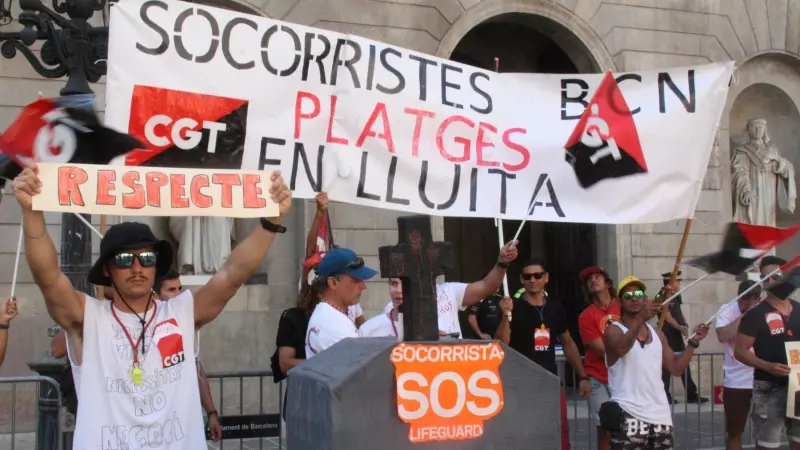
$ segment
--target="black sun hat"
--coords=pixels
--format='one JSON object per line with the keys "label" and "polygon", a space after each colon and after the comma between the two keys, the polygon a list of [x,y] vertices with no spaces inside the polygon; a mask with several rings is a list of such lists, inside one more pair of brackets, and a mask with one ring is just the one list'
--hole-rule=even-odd
{"label": "black sun hat", "polygon": [[167,241],[157,239],[150,228],[146,224],[135,222],[123,222],[109,228],[100,243],[100,255],[88,274],[88,281],[94,285],[111,287],[111,279],[103,271],[104,263],[120,251],[129,250],[151,246],[157,254],[156,277],[164,276],[172,266],[173,256],[172,246]]}

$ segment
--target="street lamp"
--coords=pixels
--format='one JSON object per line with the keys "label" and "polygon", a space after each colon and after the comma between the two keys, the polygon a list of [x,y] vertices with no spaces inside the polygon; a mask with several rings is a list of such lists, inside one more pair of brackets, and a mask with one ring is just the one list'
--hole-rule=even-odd
{"label": "street lamp", "polygon": [[[39,0],[19,0],[20,13],[17,21],[23,26],[22,30],[13,32],[0,32],[0,55],[7,60],[21,54],[38,74],[49,79],[67,77],[67,84],[60,90],[62,106],[94,109],[94,93],[89,84],[97,82],[106,74],[106,63],[108,52],[108,26],[94,27],[88,21],[96,11],[103,11],[106,6],[106,0],[52,0],[52,11]],[[87,277],[92,261],[92,233],[74,214],[66,213],[62,215],[61,240],[61,270],[71,281],[75,288],[90,295],[94,295],[93,287],[88,283]],[[37,428],[37,450],[56,448],[60,405],[57,404],[57,397],[47,383],[39,383],[39,414]],[[29,367],[41,375],[59,380],[63,373],[63,362],[56,359],[48,352],[41,360],[29,363]],[[0,26],[9,25],[13,20],[11,13],[13,0],[0,0]],[[37,41],[43,42],[38,57],[30,48]],[[55,330],[51,329],[48,333],[52,339]],[[71,448],[71,442],[67,441],[64,448]],[[89,221],[91,216],[83,216]]]}
{"label": "street lamp", "polygon": [[[7,59],[14,58],[18,52],[22,54],[37,73],[46,78],[56,78],[67,77],[67,83],[60,93],[63,96],[94,93],[88,84],[96,82],[106,73],[106,62],[108,51],[108,27],[93,27],[88,21],[96,11],[103,11],[106,5],[106,0],[52,0],[52,10],[47,8],[40,0],[19,0],[20,13],[17,20],[24,28],[17,32],[0,32],[0,54]],[[7,25],[12,21],[11,12],[12,0],[0,0],[0,25]],[[29,47],[37,41],[43,41],[40,53],[41,61]]]}

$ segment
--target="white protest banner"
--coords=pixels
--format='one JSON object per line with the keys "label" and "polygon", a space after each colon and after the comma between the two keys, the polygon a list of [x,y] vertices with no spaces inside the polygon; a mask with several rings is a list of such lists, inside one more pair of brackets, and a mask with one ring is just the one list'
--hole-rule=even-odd
{"label": "white protest banner", "polygon": [[215,169],[197,169],[113,166],[78,164],[38,163],[39,176],[42,181],[41,193],[33,197],[33,210],[71,212],[81,214],[152,216],[215,216],[237,218],[276,217],[279,213],[278,205],[272,201],[269,193],[272,171],[250,171]]}
{"label": "white protest banner", "polygon": [[786,416],[795,419],[800,419],[800,342],[785,342],[785,346],[787,357],[787,361],[791,371],[788,378],[789,382],[788,384],[787,409]]}
{"label": "white protest banner", "polygon": [[281,170],[297,198],[313,198],[317,190],[326,190],[332,200],[417,213],[450,216],[521,219],[533,203],[532,220],[601,223],[651,223],[693,216],[728,89],[734,62],[630,73],[577,75],[499,74],[354,36],[178,1],[152,0],[122,0],[112,8],[107,84],[106,118],[108,126],[127,131],[148,145],[148,149],[127,155],[127,164],[178,167],[210,167]]}

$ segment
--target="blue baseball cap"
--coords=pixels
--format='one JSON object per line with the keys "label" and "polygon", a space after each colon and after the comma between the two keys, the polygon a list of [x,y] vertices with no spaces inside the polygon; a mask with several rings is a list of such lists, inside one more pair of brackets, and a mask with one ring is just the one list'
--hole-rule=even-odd
{"label": "blue baseball cap", "polygon": [[360,280],[367,280],[372,278],[378,273],[373,269],[365,266],[363,258],[359,257],[356,253],[349,249],[343,248],[334,248],[325,255],[320,262],[317,269],[317,276],[325,278],[337,275],[344,274]]}

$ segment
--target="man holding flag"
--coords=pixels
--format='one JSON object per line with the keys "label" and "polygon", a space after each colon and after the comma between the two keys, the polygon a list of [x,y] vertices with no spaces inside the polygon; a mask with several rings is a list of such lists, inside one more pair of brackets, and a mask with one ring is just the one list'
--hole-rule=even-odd
{"label": "man holding flag", "polygon": [[790,450],[800,450],[800,420],[787,418],[787,409],[788,377],[790,373],[785,350],[785,342],[800,340],[800,305],[788,297],[796,288],[796,276],[783,280],[781,271],[787,271],[792,268],[783,259],[773,256],[767,256],[762,259],[760,266],[762,280],[769,275],[771,281],[767,281],[764,287],[766,299],[745,314],[740,323],[735,343],[734,355],[736,359],[746,365],[755,369],[754,374],[752,401],[752,413],[753,429],[757,438],[757,446],[758,450],[777,448],[781,445],[781,435],[784,428],[790,441]]}

